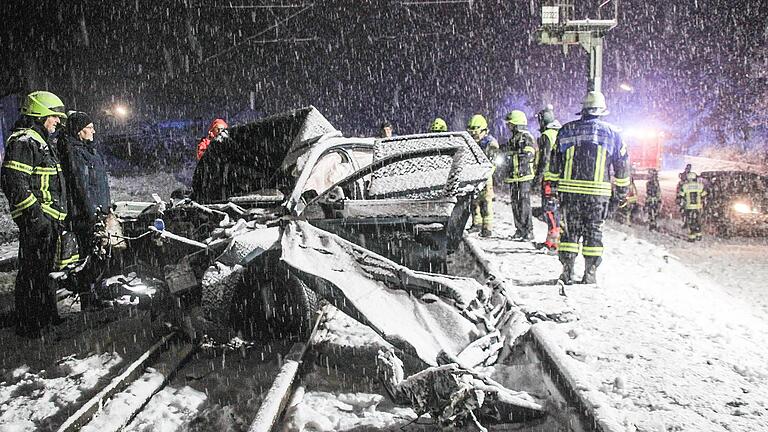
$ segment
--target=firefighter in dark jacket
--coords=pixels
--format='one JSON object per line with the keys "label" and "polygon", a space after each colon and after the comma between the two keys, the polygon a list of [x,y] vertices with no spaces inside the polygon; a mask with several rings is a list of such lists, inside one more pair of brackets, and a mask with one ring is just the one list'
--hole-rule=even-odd
{"label": "firefighter in dark jacket", "polygon": [[19,228],[19,271],[17,275],[15,288],[16,332],[21,335],[37,337],[43,327],[60,322],[56,304],[56,284],[49,275],[55,268],[56,254],[62,222],[67,214],[65,186],[57,153],[53,146],[49,145],[48,139],[65,116],[62,100],[52,93],[43,90],[28,94],[21,107],[22,118],[16,123],[16,129],[6,142],[6,152],[0,173],[0,185],[10,204],[12,218]]}
{"label": "firefighter in dark jacket", "polygon": [[615,128],[599,118],[608,114],[604,96],[600,92],[589,91],[583,102],[580,119],[566,124],[559,131],[550,167],[550,179],[556,180],[565,226],[558,252],[564,270],[559,278],[564,284],[573,284],[575,260],[581,250],[585,260],[585,272],[581,283],[596,283],[596,271],[602,260],[603,249],[602,236],[602,226],[608,214],[608,204],[612,194],[611,173],[614,177],[616,200],[625,201],[630,181],[630,167],[627,150]]}
{"label": "firefighter in dark jacket", "polygon": [[648,228],[652,231],[658,229],[657,218],[661,208],[661,191],[658,176],[658,170],[651,168],[649,171],[649,179],[646,185],[646,191],[645,208],[648,220]]}
{"label": "firefighter in dark jacket", "polygon": [[537,119],[539,126],[540,136],[537,142],[538,148],[535,166],[535,177],[533,183],[534,187],[541,187],[542,214],[548,230],[544,246],[551,251],[557,251],[560,235],[560,217],[559,204],[551,180],[548,176],[551,156],[561,124],[556,120],[552,106],[548,104],[546,108],[537,113]]}
{"label": "firefighter in dark jacket", "polygon": [[67,227],[76,234],[80,259],[84,259],[93,253],[96,244],[94,234],[97,223],[109,212],[111,205],[110,191],[105,160],[96,148],[93,141],[96,130],[90,116],[83,112],[71,112],[65,130],[58,142],[58,146],[62,166],[67,185],[68,208]]}
{"label": "firefighter in dark jacket", "polygon": [[[679,197],[682,189],[682,185],[687,181],[688,174],[692,171],[692,164],[686,164],[684,170],[678,174],[679,180],[678,185],[677,183],[675,195],[679,205]],[[681,207],[680,212],[683,222],[683,229],[688,228],[688,221],[685,213]]]}
{"label": "firefighter in dark jacket", "polygon": [[692,242],[697,241],[702,239],[701,226],[701,214],[703,210],[703,203],[707,193],[702,182],[698,178],[697,174],[689,171],[686,175],[686,180],[682,182],[678,196],[678,202],[682,213],[687,222],[687,226],[689,230],[688,241]]}
{"label": "firefighter in dark jacket", "polygon": [[533,227],[530,196],[532,182],[534,178],[535,139],[527,129],[528,122],[525,113],[519,110],[513,110],[506,117],[505,121],[512,135],[502,152],[506,155],[507,176],[504,181],[510,186],[510,196],[516,230],[511,240],[533,240]]}

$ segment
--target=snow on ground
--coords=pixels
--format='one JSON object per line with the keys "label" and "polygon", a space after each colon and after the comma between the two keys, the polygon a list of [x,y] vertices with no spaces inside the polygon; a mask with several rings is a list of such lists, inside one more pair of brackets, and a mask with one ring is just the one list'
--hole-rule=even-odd
{"label": "snow on ground", "polygon": [[[745,431],[768,430],[768,367],[764,360],[768,350],[768,323],[758,317],[764,313],[729,290],[734,285],[749,293],[761,291],[763,283],[749,277],[751,270],[746,263],[719,259],[730,251],[714,241],[704,245],[677,246],[673,255],[668,248],[648,241],[628,229],[609,224],[604,231],[606,251],[598,276],[598,286],[574,285],[566,288],[566,302],[580,318],[574,322],[548,325],[549,332],[570,357],[570,366],[583,371],[592,387],[616,410],[618,420],[630,430],[670,430]],[[557,292],[558,288],[550,282],[559,275],[561,267],[556,257],[534,252],[530,244],[507,241],[513,230],[509,205],[496,205],[498,222],[494,238],[478,240],[483,248],[495,252],[487,254],[493,264],[511,285],[516,285],[521,302],[539,300],[541,290]],[[732,275],[731,287],[719,284],[710,274]],[[536,221],[536,236],[540,241],[545,235],[545,226]],[[760,274],[767,273],[766,264],[754,258]],[[580,258],[577,264],[578,279],[583,271],[583,262]],[[754,248],[764,258],[765,246]],[[681,241],[667,236],[666,243]],[[538,294],[526,296],[528,290]]]}
{"label": "snow on ground", "polygon": [[122,362],[122,358],[116,353],[106,353],[99,355],[93,355],[83,359],[63,358],[54,370],[32,372],[25,364],[3,377],[3,381],[0,385],[0,431],[26,431],[37,430],[45,420],[54,416],[64,406],[71,405],[87,391],[95,387],[101,378],[109,374],[110,369]]}
{"label": "snow on ground", "polygon": [[[315,384],[297,388],[285,413],[283,431],[326,431],[349,430],[400,430],[402,426],[416,419],[416,414],[411,408],[394,406],[383,394],[367,392],[333,392],[314,389],[319,381],[324,381],[323,374],[334,375],[331,371],[323,371],[322,368],[303,380]],[[322,345],[321,351],[335,353],[340,358],[335,361],[344,362],[344,358],[350,358],[354,355],[373,359],[379,349],[385,349],[393,347],[370,328],[359,323],[331,305],[325,305],[324,309],[326,318],[318,332],[314,342]],[[368,374],[375,375],[375,366],[368,368]]]}
{"label": "snow on ground", "polygon": [[124,431],[129,432],[170,432],[187,430],[186,426],[192,421],[197,414],[199,409],[205,402],[207,398],[205,394],[186,386],[175,388],[168,386],[155,395],[144,409]]}
{"label": "snow on ground", "polygon": [[168,200],[171,194],[174,190],[184,188],[185,184],[181,181],[187,182],[189,180],[183,177],[188,174],[174,174],[158,172],[158,173],[136,176],[130,176],[110,177],[109,181],[112,201],[153,201],[151,194],[156,193],[160,195],[161,199]]}
{"label": "snow on ground", "polygon": [[400,423],[408,423],[416,419],[416,414],[412,409],[394,406],[382,395],[366,393],[333,393],[318,391],[305,392],[304,388],[298,388],[294,395],[294,400],[300,401],[290,406],[287,410],[284,431],[328,431],[351,430],[401,430]]}
{"label": "snow on ground", "polygon": [[80,430],[84,432],[97,432],[103,430],[117,430],[128,422],[132,413],[136,411],[141,405],[164,380],[164,376],[150,368],[145,374],[131,384],[126,390],[119,393],[109,400],[105,406],[94,416],[90,422]]}
{"label": "snow on ground", "polygon": [[91,422],[81,429],[84,432],[97,432],[103,430],[118,430],[142,432],[162,431],[166,432],[183,431],[198,412],[199,408],[207,399],[205,394],[192,389],[187,386],[180,388],[166,387],[153,396],[147,405],[127,427],[121,428],[129,422],[132,413],[139,411],[144,402],[162,383],[165,379],[164,375],[149,367],[145,374],[130,385],[127,389],[113,397],[93,418]]}

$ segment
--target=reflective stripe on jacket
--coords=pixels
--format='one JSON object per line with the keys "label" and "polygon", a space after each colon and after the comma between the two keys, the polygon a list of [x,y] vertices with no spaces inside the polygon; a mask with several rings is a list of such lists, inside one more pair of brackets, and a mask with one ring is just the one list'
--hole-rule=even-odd
{"label": "reflective stripe on jacket", "polygon": [[615,128],[610,124],[592,116],[587,116],[563,126],[558,133],[550,164],[550,169],[546,179],[558,182],[558,189],[560,193],[609,197],[612,195],[611,177],[613,173],[617,196],[626,196],[630,181],[630,164],[627,150]]}
{"label": "reflective stripe on jacket", "polygon": [[511,163],[505,183],[513,183],[532,180],[534,177],[534,161],[536,153],[534,145],[535,141],[532,135],[525,130],[515,132],[508,142],[506,150],[507,160]]}
{"label": "reflective stripe on jacket", "polygon": [[536,178],[539,179],[549,180],[548,177],[550,161],[552,152],[558,133],[558,129],[552,129],[550,128],[543,131],[538,141],[538,150],[536,154]]}
{"label": "reflective stripe on jacket", "polygon": [[65,185],[60,164],[55,151],[38,132],[31,128],[25,128],[13,133],[7,140],[5,157],[0,174],[0,185],[11,206],[11,216],[15,219],[34,209],[38,208],[51,219],[62,221],[66,216],[66,204]]}
{"label": "reflective stripe on jacket", "polygon": [[697,210],[703,208],[703,199],[707,194],[702,183],[696,180],[692,181],[685,181],[682,185],[679,195],[683,200],[683,205],[685,210]]}

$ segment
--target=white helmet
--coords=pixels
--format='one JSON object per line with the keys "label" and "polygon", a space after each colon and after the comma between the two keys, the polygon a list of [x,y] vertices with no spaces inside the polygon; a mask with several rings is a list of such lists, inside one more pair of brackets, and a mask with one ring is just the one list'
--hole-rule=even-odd
{"label": "white helmet", "polygon": [[604,116],[609,114],[604,95],[598,91],[589,91],[583,100],[581,112],[576,114],[586,114],[598,116]]}

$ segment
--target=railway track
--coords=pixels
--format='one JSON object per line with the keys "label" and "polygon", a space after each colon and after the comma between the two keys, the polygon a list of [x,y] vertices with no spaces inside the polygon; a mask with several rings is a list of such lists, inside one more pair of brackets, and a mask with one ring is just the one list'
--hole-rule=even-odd
{"label": "railway track", "polygon": [[153,400],[167,386],[179,387],[188,386],[208,396],[208,402],[196,408],[197,412],[189,413],[188,417],[200,417],[189,430],[211,430],[211,425],[220,422],[219,418],[234,413],[242,417],[235,422],[238,430],[269,431],[279,421],[282,410],[287,402],[304,358],[311,349],[311,340],[321,320],[319,314],[312,335],[307,341],[294,342],[282,341],[260,345],[244,342],[226,345],[194,344],[186,341],[180,331],[172,332],[163,336],[137,359],[114,376],[94,396],[75,407],[70,407],[71,414],[55,431],[60,432],[88,431],[109,432],[141,430],[137,423],[147,408],[165,402]]}
{"label": "railway track", "polygon": [[[375,377],[375,348],[355,348],[333,346],[315,347],[313,341],[322,317],[318,317],[310,338],[305,341],[278,341],[261,345],[245,343],[237,347],[192,345],[175,332],[162,336],[146,351],[112,378],[91,398],[70,409],[71,415],[56,429],[60,432],[95,430],[99,432],[139,430],[138,426],[157,404],[167,404],[156,396],[166,388],[189,387],[206,396],[206,400],[186,416],[192,419],[184,430],[215,430],[224,419],[234,424],[234,430],[265,432],[281,427],[291,430],[286,413],[287,406],[300,400],[305,392],[349,393],[363,392],[384,400],[388,396]],[[521,339],[522,357],[509,355],[500,359],[498,369],[512,377],[525,375],[533,384],[524,389],[511,382],[502,382],[512,388],[525,390],[550,401],[549,418],[530,420],[526,430],[583,431],[591,430],[609,432],[616,430],[599,412],[593,403],[579,391],[578,380],[566,368],[555,347],[534,330]],[[461,258],[457,258],[452,273],[475,276],[479,281],[492,277],[501,282],[501,277],[493,273],[483,252],[476,242],[469,240],[464,243]],[[428,417],[396,419],[396,425],[404,430],[439,430],[439,426],[430,424]],[[110,404],[121,403],[121,409],[110,409]],[[515,251],[495,251],[490,253],[515,253]]]}

